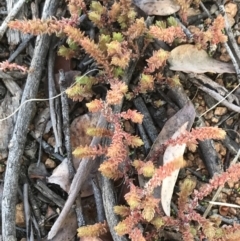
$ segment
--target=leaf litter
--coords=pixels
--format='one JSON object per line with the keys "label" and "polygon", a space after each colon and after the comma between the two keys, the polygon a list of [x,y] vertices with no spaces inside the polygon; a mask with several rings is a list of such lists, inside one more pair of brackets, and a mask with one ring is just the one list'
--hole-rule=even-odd
{"label": "leaf litter", "polygon": [[188,73],[204,73],[208,72],[213,73],[220,73],[218,74],[227,73],[235,73],[235,70],[232,63],[228,63],[222,62],[210,57],[206,51],[202,49],[198,50],[196,46],[189,44],[184,44],[175,48],[170,52],[170,56],[168,59],[168,61],[170,65],[170,69],[176,71],[182,71]]}
{"label": "leaf litter", "polygon": [[[232,64],[222,62],[214,59],[209,56],[206,51],[197,49],[197,48],[190,44],[183,44],[173,49],[168,60],[171,70],[180,71],[187,73],[191,72],[196,73],[203,73],[207,72],[214,73],[235,73],[234,69]],[[152,148],[146,160],[154,155],[155,151],[167,140],[177,138],[180,134],[186,130],[190,130],[195,116],[195,108],[188,102],[180,111],[175,114],[166,122]],[[160,1],[138,0],[134,0],[134,3],[148,15],[154,15],[165,16],[170,15],[179,11],[180,7],[175,1],[167,0]],[[170,216],[170,204],[179,171],[178,169],[170,176],[162,181],[161,191],[158,194],[161,198],[162,207],[166,215]],[[67,168],[64,160],[53,172],[52,176],[48,179],[49,183],[59,184],[63,190],[68,191],[69,189],[70,181],[66,172]],[[66,228],[60,230],[54,240],[69,240],[74,237],[76,230],[76,218],[74,213],[70,218],[65,220],[63,226]],[[168,146],[162,156],[162,165],[163,165],[176,158],[183,157],[185,145]],[[86,240],[102,240],[97,238],[82,238]],[[79,160],[75,160],[77,166]],[[89,195],[93,195],[91,190]],[[138,179],[142,179],[140,175]],[[63,174],[62,171],[66,171]]]}
{"label": "leaf litter", "polygon": [[133,2],[141,9],[147,14],[150,15],[167,16],[176,13],[178,10],[179,12],[180,7],[175,0],[161,0],[163,1],[155,0],[134,0]]}

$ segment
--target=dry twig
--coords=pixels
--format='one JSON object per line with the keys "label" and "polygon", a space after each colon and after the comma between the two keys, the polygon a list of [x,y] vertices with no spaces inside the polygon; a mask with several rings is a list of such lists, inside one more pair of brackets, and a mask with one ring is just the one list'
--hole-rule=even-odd
{"label": "dry twig", "polygon": [[[5,180],[3,193],[2,210],[2,219],[3,241],[16,241],[15,218],[15,211],[16,197],[18,184],[18,180],[20,167],[20,162],[23,152],[29,125],[31,118],[31,114],[33,107],[33,102],[28,102],[20,109],[16,123],[11,141],[9,147],[9,153],[5,175]],[[36,45],[33,58],[31,64],[31,71],[28,76],[22,99],[22,103],[28,99],[35,98],[38,88],[44,63],[43,61],[46,57],[50,41],[50,36],[46,35],[40,35],[36,41]],[[47,0],[45,3],[43,13],[43,20],[55,14],[58,3],[58,1]]]}
{"label": "dry twig", "polygon": [[19,11],[22,7],[25,2],[25,0],[19,0],[12,10],[10,12],[3,22],[1,26],[0,27],[0,41],[8,27],[7,24],[8,26],[9,21],[13,20],[16,16]]}

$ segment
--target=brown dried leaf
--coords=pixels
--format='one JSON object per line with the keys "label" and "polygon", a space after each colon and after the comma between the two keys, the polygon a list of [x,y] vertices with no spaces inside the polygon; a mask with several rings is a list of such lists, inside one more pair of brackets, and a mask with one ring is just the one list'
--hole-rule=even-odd
{"label": "brown dried leaf", "polygon": [[[71,122],[70,131],[71,143],[73,151],[79,146],[83,146],[90,145],[92,138],[91,136],[87,135],[87,129],[91,127],[96,127],[99,117],[99,113],[88,113],[83,115],[82,115],[74,119],[72,123]],[[78,158],[73,156],[73,162],[75,169],[77,169],[81,160],[81,159]]]}
{"label": "brown dried leaf", "polygon": [[230,15],[230,16],[234,18],[236,16],[238,9],[237,4],[235,3],[230,2],[226,4],[225,7],[225,12]]}
{"label": "brown dried leaf", "polygon": [[62,241],[73,240],[75,235],[76,235],[77,229],[77,220],[75,212],[72,209],[68,214],[63,223],[61,227],[61,228],[53,239],[50,240],[55,241]]}
{"label": "brown dried leaf", "polygon": [[23,203],[18,203],[20,204],[17,204],[15,208],[16,208],[16,214],[15,219],[16,225],[20,226],[21,227],[25,227],[25,218],[24,211],[24,207]]}
{"label": "brown dried leaf", "polygon": [[[174,189],[175,184],[178,176],[179,170],[180,169],[177,169],[169,176],[162,181],[161,192],[161,201],[162,207],[164,211],[167,216],[170,216],[170,204]],[[179,158],[183,157],[184,152],[186,145],[187,144],[184,144],[180,145],[175,145],[173,146],[169,145],[166,149],[164,153],[163,159],[163,163],[166,164],[170,162],[174,161]],[[180,135],[186,130],[188,123],[188,121],[183,125],[176,131],[172,137],[172,140],[176,138]]]}
{"label": "brown dried leaf", "polygon": [[[71,142],[73,150],[77,147],[81,145],[85,146],[90,144],[92,137],[91,137],[86,134],[87,128],[91,127],[95,127],[97,123],[99,117],[99,113],[89,113],[75,118],[70,127]],[[64,159],[64,161],[54,170],[52,175],[48,178],[48,183],[52,183],[57,184],[65,191],[68,192],[71,184],[70,182],[69,175],[67,160],[68,159]],[[93,193],[91,182],[91,180],[92,176],[90,174],[89,178],[85,181],[81,190],[81,197],[86,197],[92,195]],[[81,161],[81,158],[78,158],[73,156],[73,161],[74,167],[77,171],[78,166]]]}
{"label": "brown dried leaf", "polygon": [[225,63],[214,59],[209,56],[205,50],[199,50],[193,45],[189,44],[185,44],[175,48],[171,51],[170,56],[168,59],[169,65],[170,63],[170,68],[171,70],[196,73],[203,73],[207,72],[218,73],[235,73],[235,71],[233,65],[229,63]]}
{"label": "brown dried leaf", "polygon": [[[184,128],[189,131],[194,121],[195,115],[195,109],[192,103],[189,100],[186,105],[174,115],[166,122],[164,126],[154,143],[145,161],[152,160],[156,155],[159,157],[158,164],[162,164],[166,163],[174,159],[173,154],[177,154],[175,159],[182,156],[182,150],[184,150],[185,146],[181,146],[176,150],[167,148],[163,156],[158,152],[160,147],[167,141],[175,136],[178,132]],[[168,187],[171,191],[171,187],[168,186],[168,180],[162,182],[163,188],[160,193],[160,187],[154,189],[154,198],[160,198],[162,203],[163,208],[167,215],[169,215],[170,211],[168,211],[172,194],[170,191],[168,195],[169,196],[165,197],[165,192],[168,192]],[[175,184],[173,179],[171,186]],[[164,161],[161,163],[161,159]]]}
{"label": "brown dried leaf", "polygon": [[136,5],[146,13],[146,14],[151,15],[165,16],[170,15],[176,12],[180,9],[180,7],[176,2],[175,0],[160,0],[162,1],[156,0],[133,0],[134,4]]}
{"label": "brown dried leaf", "polygon": [[65,192],[68,192],[70,187],[69,171],[68,170],[67,158],[65,158],[61,163],[61,164],[57,166],[54,170],[52,174],[48,179],[48,183],[51,183],[59,185]]}
{"label": "brown dried leaf", "polygon": [[41,161],[39,164],[35,163],[33,163],[29,166],[28,171],[28,175],[30,178],[34,178],[39,179],[37,178],[44,179],[48,176],[49,176],[49,175],[44,164]]}
{"label": "brown dried leaf", "polygon": [[[168,135],[168,139],[172,138],[173,139],[177,138],[180,135],[185,131],[190,130],[194,120],[195,116],[195,110],[193,105],[189,101],[185,106],[167,121],[164,126],[159,136],[165,133],[165,139]],[[160,196],[161,200],[162,207],[166,215],[170,216],[170,204],[175,184],[178,176],[179,170],[175,170],[173,173],[162,181],[161,192]],[[182,160],[186,144],[181,145],[176,145],[172,146],[170,144],[166,149],[163,156],[163,165],[181,158]]]}
{"label": "brown dried leaf", "polygon": [[156,158],[156,154],[159,153],[159,147],[162,145],[171,138],[174,134],[182,125],[188,121],[189,121],[187,129],[189,131],[193,123],[195,116],[195,109],[193,105],[189,100],[186,105],[168,120],[165,124],[163,128],[153,144],[151,149],[148,155],[145,160],[145,162],[154,159],[155,156]]}

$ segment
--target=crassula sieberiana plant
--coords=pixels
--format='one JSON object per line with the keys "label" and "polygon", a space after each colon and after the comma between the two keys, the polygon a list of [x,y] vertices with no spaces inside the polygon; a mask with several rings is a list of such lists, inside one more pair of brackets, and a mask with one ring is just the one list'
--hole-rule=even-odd
{"label": "crassula sieberiana plant", "polygon": [[[234,237],[240,237],[239,225],[228,227],[221,227],[204,218],[195,211],[198,201],[210,194],[212,190],[222,185],[229,179],[236,180],[240,177],[239,164],[234,167],[230,167],[227,172],[215,177],[210,183],[205,185],[199,190],[194,190],[195,186],[192,180],[186,179],[181,186],[178,201],[179,214],[175,218],[165,216],[159,207],[160,200],[153,196],[153,191],[155,187],[160,185],[163,179],[179,168],[183,167],[185,163],[183,159],[179,158],[161,167],[156,167],[153,159],[146,162],[139,160],[133,160],[129,164],[129,149],[143,145],[142,140],[137,136],[130,135],[123,128],[123,120],[129,120],[134,123],[141,123],[144,115],[134,110],[129,110],[117,113],[113,111],[113,106],[121,104],[124,97],[129,99],[141,93],[145,93],[154,89],[155,83],[165,79],[162,72],[170,53],[162,49],[152,53],[151,57],[145,60],[146,65],[143,69],[137,85],[134,89],[130,90],[128,85],[123,81],[123,76],[132,59],[141,57],[149,42],[156,38],[170,45],[186,41],[188,40],[182,29],[174,19],[170,17],[165,21],[158,21],[148,28],[143,17],[138,17],[131,0],[107,1],[92,1],[88,7],[83,0],[68,0],[69,18],[59,19],[51,18],[47,20],[34,19],[22,21],[18,20],[10,22],[8,27],[36,35],[45,34],[54,34],[67,37],[66,45],[59,47],[58,54],[67,58],[78,57],[79,50],[83,50],[95,60],[100,70],[96,76],[80,76],[76,78],[76,84],[67,90],[68,97],[81,101],[85,98],[92,99],[87,105],[90,112],[102,112],[114,127],[113,131],[102,129],[92,128],[88,133],[93,136],[106,136],[111,139],[111,143],[108,147],[104,146],[91,147],[87,146],[79,146],[73,153],[78,157],[105,155],[106,159],[100,166],[99,170],[105,176],[114,180],[125,177],[128,181],[130,189],[125,196],[126,205],[116,206],[114,211],[121,216],[123,220],[114,228],[118,235],[127,235],[132,241],[152,240],[156,239],[163,228],[170,227],[181,232],[183,240],[194,240],[195,235],[210,240],[238,240]],[[217,44],[227,40],[222,31],[224,27],[224,19],[219,15],[209,26],[206,31],[195,30],[193,38],[198,48],[205,48],[210,44]],[[203,140],[208,138],[223,139],[225,134],[220,128],[201,128],[183,134],[174,140],[170,140],[160,147],[162,152],[169,145],[188,143],[196,143],[196,140]],[[98,30],[99,36],[94,40],[80,29],[78,19],[82,13],[86,14]],[[108,230],[107,223],[92,225],[79,228],[79,236],[99,236]],[[145,186],[141,188],[133,184],[128,177],[128,170],[123,167],[126,162],[136,169],[137,173],[149,179]],[[107,84],[109,88],[105,99],[96,99],[91,87],[99,83]],[[191,0],[180,9],[184,18],[186,10],[190,5]],[[175,75],[168,83],[177,84],[178,79]],[[140,37],[143,42],[143,48],[139,48],[138,41]]]}

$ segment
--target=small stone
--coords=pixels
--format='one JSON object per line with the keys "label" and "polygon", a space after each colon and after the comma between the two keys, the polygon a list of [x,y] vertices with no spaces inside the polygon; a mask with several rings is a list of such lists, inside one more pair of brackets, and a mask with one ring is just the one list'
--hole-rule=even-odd
{"label": "small stone", "polygon": [[233,27],[234,23],[235,25],[235,21],[234,17],[233,17],[229,14],[227,14],[228,22],[229,26],[232,27]]}
{"label": "small stone", "polygon": [[220,55],[219,60],[220,60],[224,62],[228,62],[230,59],[231,61],[231,59],[228,53],[224,53]]}
{"label": "small stone", "polygon": [[203,99],[200,103],[201,106],[205,107],[206,104],[204,100]]}
{"label": "small stone", "polygon": [[219,116],[223,115],[227,113],[227,108],[225,107],[217,107],[214,112],[215,115],[219,115]]}
{"label": "small stone", "polygon": [[50,145],[54,147],[56,143],[55,138],[52,136],[48,138],[47,143]]}
{"label": "small stone", "polygon": [[135,131],[133,127],[129,121],[124,121],[124,130],[129,133],[133,134]]}
{"label": "small stone", "polygon": [[230,207],[229,209],[229,213],[233,215],[236,215],[237,211],[235,208]]}
{"label": "small stone", "polygon": [[225,156],[226,154],[226,149],[221,143],[220,146],[220,152],[218,152],[222,155],[220,156]]}
{"label": "small stone", "polygon": [[192,8],[188,8],[187,11],[187,15],[188,17],[193,16],[199,15],[201,13],[199,9]]}
{"label": "small stone", "polygon": [[47,159],[45,163],[46,168],[52,169],[56,167],[56,164],[52,159],[48,158]]}
{"label": "small stone", "polygon": [[210,13],[213,14],[218,11],[218,6],[216,4],[212,4],[210,9]]}
{"label": "small stone", "polygon": [[220,150],[220,143],[216,143],[214,144],[216,152],[219,152]]}
{"label": "small stone", "polygon": [[234,188],[237,189],[239,188],[240,184],[239,183],[235,183]]}
{"label": "small stone", "polygon": [[[221,47],[220,49],[220,53],[223,54],[227,53],[227,51],[225,47]],[[222,80],[222,79],[221,78],[221,80]]]}
{"label": "small stone", "polygon": [[200,106],[197,108],[197,112],[198,111],[200,115],[204,113],[205,111],[205,107]]}
{"label": "small stone", "polygon": [[20,203],[16,205],[16,212],[15,221],[17,226],[21,227],[25,227],[25,224],[24,211],[23,203]]}
{"label": "small stone", "polygon": [[225,193],[221,193],[220,195],[219,193],[218,200],[223,203],[227,203],[228,195]]}
{"label": "small stone", "polygon": [[240,205],[240,197],[236,197],[235,202],[236,204]]}
{"label": "small stone", "polygon": [[192,143],[187,143],[187,147],[191,152],[195,153],[197,149],[197,145]]}
{"label": "small stone", "polygon": [[[232,190],[229,188],[223,188],[222,191],[223,194],[227,194],[225,195],[227,196],[232,195]],[[226,197],[226,198],[227,198],[228,197]]]}
{"label": "small stone", "polygon": [[213,111],[209,111],[205,116],[205,120],[206,118],[207,120],[213,118]]}
{"label": "small stone", "polygon": [[188,153],[187,155],[187,159],[191,161],[195,160],[194,159],[194,155],[192,153]]}
{"label": "small stone", "polygon": [[229,14],[230,16],[234,18],[236,15],[238,10],[237,5],[238,4],[230,2],[226,4],[225,7],[225,12]]}
{"label": "small stone", "polygon": [[198,167],[199,171],[200,169],[204,169],[205,168],[205,164],[204,166],[202,159],[200,157],[196,157],[195,159],[195,163]]}
{"label": "small stone", "polygon": [[229,119],[226,121],[226,123],[229,127],[230,126],[233,124],[233,118]]}
{"label": "small stone", "polygon": [[215,117],[214,116],[211,120],[212,123],[218,123],[219,119]]}
{"label": "small stone", "polygon": [[206,127],[209,127],[210,125],[210,123],[206,121],[204,122]]}
{"label": "small stone", "polygon": [[228,179],[227,184],[230,189],[234,187],[234,181],[233,183],[230,179],[229,181]]}
{"label": "small stone", "polygon": [[214,221],[217,216],[214,216],[214,214],[218,214],[218,209],[217,208],[213,208],[212,210],[213,214],[213,219],[211,215],[211,222],[214,218]]}

